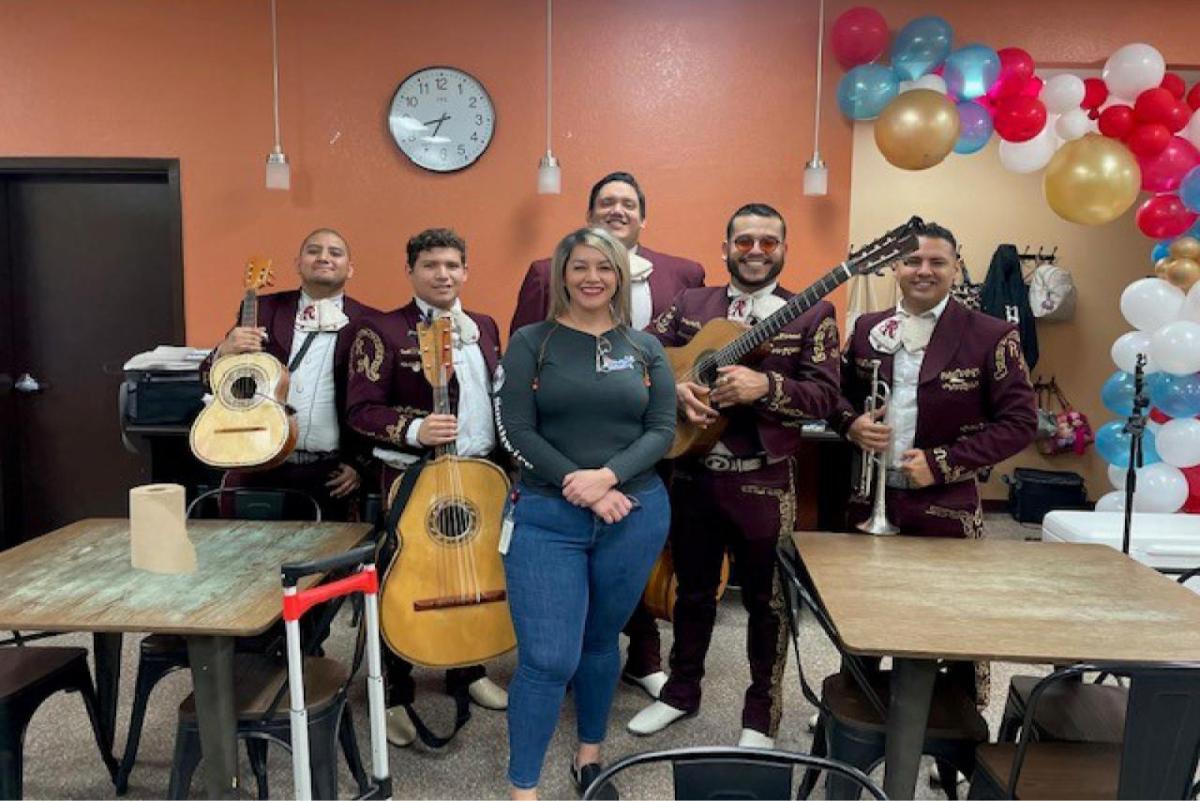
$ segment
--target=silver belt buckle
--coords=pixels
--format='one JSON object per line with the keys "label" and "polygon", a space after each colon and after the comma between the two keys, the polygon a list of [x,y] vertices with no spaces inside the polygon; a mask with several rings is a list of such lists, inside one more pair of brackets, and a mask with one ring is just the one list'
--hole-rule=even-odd
{"label": "silver belt buckle", "polygon": [[703,456],[702,463],[706,469],[717,472],[730,472],[736,470],[735,458],[721,454],[714,454],[710,453]]}

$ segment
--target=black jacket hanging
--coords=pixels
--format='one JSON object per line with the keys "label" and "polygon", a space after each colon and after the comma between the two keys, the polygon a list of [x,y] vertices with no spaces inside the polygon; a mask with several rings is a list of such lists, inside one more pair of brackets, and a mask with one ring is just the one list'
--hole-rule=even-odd
{"label": "black jacket hanging", "polygon": [[1018,329],[1026,363],[1031,370],[1039,359],[1039,352],[1035,322],[1029,300],[1028,288],[1023,279],[1017,249],[1013,244],[1000,244],[994,252],[982,290],[982,311],[987,314],[1014,323]]}

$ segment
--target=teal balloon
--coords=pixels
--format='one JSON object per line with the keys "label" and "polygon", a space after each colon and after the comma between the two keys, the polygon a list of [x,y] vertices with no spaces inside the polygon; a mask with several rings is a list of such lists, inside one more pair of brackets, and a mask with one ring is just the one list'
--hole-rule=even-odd
{"label": "teal balloon", "polygon": [[991,115],[981,104],[971,101],[964,101],[957,104],[960,123],[960,134],[954,146],[954,152],[965,155],[977,152],[986,145],[993,132],[993,124]]}
{"label": "teal balloon", "polygon": [[[1114,420],[1102,426],[1096,433],[1096,445],[1097,451],[1105,461],[1112,465],[1125,468],[1129,465],[1131,435],[1124,431],[1125,420]],[[1162,461],[1155,448],[1155,440],[1153,430],[1146,428],[1142,438],[1142,466]]]}
{"label": "teal balloon", "polygon": [[1200,166],[1192,168],[1183,178],[1178,190],[1178,194],[1185,207],[1194,212],[1200,212]]}
{"label": "teal balloon", "polygon": [[838,87],[838,103],[841,110],[849,119],[866,120],[876,118],[888,103],[898,95],[899,80],[895,72],[889,67],[877,64],[867,64],[854,67],[842,77]]}
{"label": "teal balloon", "polygon": [[949,94],[962,99],[972,99],[983,96],[996,81],[1000,72],[1000,61],[996,51],[989,47],[979,44],[972,44],[954,51],[947,56],[943,75]]}
{"label": "teal balloon", "polygon": [[1155,373],[1148,376],[1146,380],[1147,391],[1152,405],[1170,417],[1192,417],[1200,415],[1200,374],[1176,375],[1165,373]]}
{"label": "teal balloon", "polygon": [[1168,256],[1169,254],[1169,247],[1170,241],[1161,241],[1154,246],[1151,253],[1151,265],[1156,264],[1159,260]]}
{"label": "teal balloon", "polygon": [[1135,384],[1133,375],[1127,372],[1118,370],[1107,379],[1101,389],[1100,395],[1103,405],[1114,414],[1126,416],[1132,413]]}
{"label": "teal balloon", "polygon": [[891,51],[892,66],[903,80],[914,80],[930,72],[945,61],[951,50],[954,31],[945,19],[933,15],[916,18],[903,27],[894,40]]}

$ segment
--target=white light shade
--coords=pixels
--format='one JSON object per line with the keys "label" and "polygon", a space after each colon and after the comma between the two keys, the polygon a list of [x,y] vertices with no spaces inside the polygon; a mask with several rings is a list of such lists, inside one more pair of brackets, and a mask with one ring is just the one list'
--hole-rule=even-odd
{"label": "white light shade", "polygon": [[537,183],[537,194],[561,194],[561,171],[558,161],[548,150],[539,163]]}
{"label": "white light shade", "polygon": [[806,165],[803,178],[803,194],[807,196],[826,196],[828,189],[828,169],[819,156],[815,155],[813,159]]}
{"label": "white light shade", "polygon": [[280,149],[268,155],[266,165],[266,189],[285,190],[290,190],[290,167],[285,154]]}

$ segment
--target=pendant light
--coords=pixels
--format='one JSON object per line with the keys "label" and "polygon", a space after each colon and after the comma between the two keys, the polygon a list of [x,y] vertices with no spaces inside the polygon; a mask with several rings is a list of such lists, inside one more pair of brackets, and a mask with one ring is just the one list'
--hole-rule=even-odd
{"label": "pendant light", "polygon": [[539,161],[537,181],[537,194],[561,194],[561,172],[558,160],[553,155],[551,146],[552,94],[552,59],[552,10],[553,0],[547,0],[546,25],[546,152]]}
{"label": "pendant light", "polygon": [[816,64],[816,77],[814,115],[814,152],[812,158],[806,163],[803,179],[803,194],[807,196],[826,196],[828,189],[828,170],[820,155],[819,147],[820,113],[821,109],[823,62],[824,14],[825,9],[824,0],[819,0],[818,33]]}
{"label": "pendant light", "polygon": [[274,111],[274,147],[266,160],[266,189],[290,190],[290,168],[287,157],[281,148],[279,116],[279,78],[276,0],[270,0],[273,47],[273,89]]}

